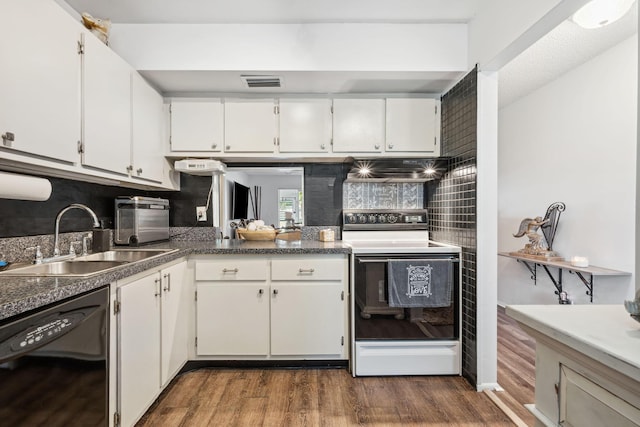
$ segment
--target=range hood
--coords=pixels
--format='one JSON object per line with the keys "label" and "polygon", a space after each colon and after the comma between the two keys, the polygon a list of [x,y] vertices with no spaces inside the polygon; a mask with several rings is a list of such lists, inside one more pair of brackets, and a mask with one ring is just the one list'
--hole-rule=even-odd
{"label": "range hood", "polygon": [[439,178],[446,169],[446,159],[442,158],[436,159],[369,159],[355,160],[347,175],[345,182],[425,182]]}

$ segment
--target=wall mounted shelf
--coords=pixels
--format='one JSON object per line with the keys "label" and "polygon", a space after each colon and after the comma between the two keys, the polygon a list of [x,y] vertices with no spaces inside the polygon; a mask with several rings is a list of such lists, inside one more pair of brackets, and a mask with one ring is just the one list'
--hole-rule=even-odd
{"label": "wall mounted shelf", "polygon": [[[507,252],[499,252],[498,255],[514,259],[525,266],[531,274],[531,278],[537,285],[537,277],[538,267],[542,267],[556,288],[555,294],[558,295],[559,303],[566,301],[561,295],[563,291],[562,284],[562,276],[563,270],[567,270],[570,274],[574,274],[580,279],[587,289],[586,293],[590,298],[590,302],[593,302],[593,292],[594,276],[628,276],[632,273],[592,266],[586,267],[577,267],[566,261],[548,261],[536,259],[530,257],[517,255]],[[550,270],[549,267],[558,268],[558,273],[557,279]]]}

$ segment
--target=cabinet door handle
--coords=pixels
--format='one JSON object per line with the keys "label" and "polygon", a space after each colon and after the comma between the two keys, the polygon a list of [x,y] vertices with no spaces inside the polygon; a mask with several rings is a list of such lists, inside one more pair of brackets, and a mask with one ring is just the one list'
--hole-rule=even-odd
{"label": "cabinet door handle", "polygon": [[226,145],[225,149],[228,150],[232,149],[231,148],[231,146],[230,145]]}
{"label": "cabinet door handle", "polygon": [[171,288],[171,281],[170,274],[167,273],[162,277],[166,279],[166,286],[162,289],[166,292],[170,292],[171,291],[170,286]]}
{"label": "cabinet door handle", "polygon": [[161,279],[155,279],[154,284],[155,282],[156,287],[155,291],[154,296],[157,297],[160,295]]}
{"label": "cabinet door handle", "polygon": [[138,175],[141,175],[143,171],[143,170],[142,168],[138,168],[136,172],[137,172]]}
{"label": "cabinet door handle", "polygon": [[213,143],[215,144],[212,144],[212,149],[216,149],[217,148],[217,144]]}
{"label": "cabinet door handle", "polygon": [[224,273],[234,273],[232,274],[238,273],[239,269],[238,268],[230,269],[225,268],[221,271]]}
{"label": "cabinet door handle", "polygon": [[391,149],[393,149],[394,145],[392,144],[388,144],[388,148]]}
{"label": "cabinet door handle", "polygon": [[377,145],[374,145],[375,150],[376,149],[380,149],[380,145],[379,144],[375,144]]}
{"label": "cabinet door handle", "polygon": [[323,150],[327,147],[326,146],[325,144],[321,144],[320,148]]}
{"label": "cabinet door handle", "polygon": [[308,273],[310,274],[314,273],[315,270],[312,268],[308,269],[304,269],[300,268],[299,271],[300,274]]}
{"label": "cabinet door handle", "polygon": [[274,289],[273,292],[274,295],[277,295],[278,294],[278,290],[276,289]]}
{"label": "cabinet door handle", "polygon": [[258,293],[261,295],[264,294],[264,289],[259,289]]}

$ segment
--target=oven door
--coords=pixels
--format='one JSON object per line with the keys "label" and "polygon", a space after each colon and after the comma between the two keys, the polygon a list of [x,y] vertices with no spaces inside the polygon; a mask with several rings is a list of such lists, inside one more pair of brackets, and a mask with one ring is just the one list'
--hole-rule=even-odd
{"label": "oven door", "polygon": [[[354,323],[355,340],[448,340],[457,339],[459,335],[459,306],[457,302],[459,298],[459,254],[437,254],[356,255],[354,269]],[[420,306],[421,303],[404,303],[396,301],[397,297],[393,297],[394,301],[390,302],[390,293],[408,295],[404,288],[407,283],[398,284],[396,279],[410,281],[406,269],[417,265],[426,267],[429,273],[428,282],[423,281],[419,283],[427,283],[434,292],[440,292],[443,298],[434,306]],[[441,276],[431,275],[431,264],[450,265],[451,278],[446,288],[439,288],[444,286]],[[393,279],[395,283],[390,283],[389,269],[393,262],[399,262],[404,270]]]}
{"label": "oven door", "polygon": [[108,289],[104,288],[19,318],[0,324],[0,403],[0,424],[15,426],[68,426],[72,425],[93,426],[108,426]]}

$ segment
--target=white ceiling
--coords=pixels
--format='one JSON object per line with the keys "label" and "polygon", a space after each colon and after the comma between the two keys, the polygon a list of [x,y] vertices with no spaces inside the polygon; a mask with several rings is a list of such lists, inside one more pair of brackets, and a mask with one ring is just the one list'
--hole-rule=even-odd
{"label": "white ceiling", "polygon": [[[115,23],[312,23],[343,22],[406,23],[469,22],[484,0],[326,0],[322,1],[272,0],[57,0],[65,1],[79,13],[87,12],[96,17],[111,19]],[[461,77],[458,73],[380,72],[373,73],[319,72],[278,72],[285,82],[281,90],[265,89],[258,90],[245,88],[239,78],[240,74],[260,73],[260,69],[236,71],[144,71],[144,75],[161,90],[167,94],[244,93],[382,93],[440,93]],[[637,32],[637,3],[632,12],[615,24],[596,30],[584,30],[567,20],[502,69],[499,74],[500,106],[504,106],[542,86],[576,66],[585,62]]]}

